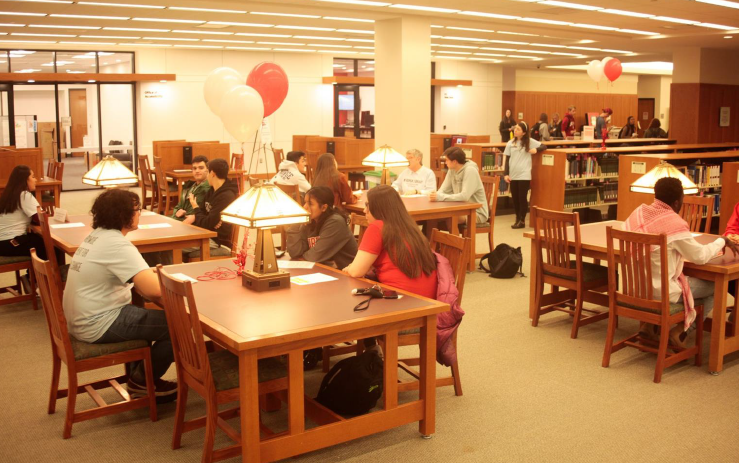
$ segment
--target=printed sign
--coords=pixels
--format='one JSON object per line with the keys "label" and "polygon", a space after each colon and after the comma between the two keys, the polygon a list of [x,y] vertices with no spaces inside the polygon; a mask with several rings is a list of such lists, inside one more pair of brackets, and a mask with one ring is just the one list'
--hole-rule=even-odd
{"label": "printed sign", "polygon": [[62,116],[61,119],[62,126],[67,127],[71,127],[72,123],[72,120],[70,116]]}
{"label": "printed sign", "polygon": [[730,107],[721,107],[720,109],[719,124],[720,127],[729,127],[730,125]]}
{"label": "printed sign", "polygon": [[545,166],[553,166],[554,164],[554,155],[550,154],[543,154],[542,157],[542,165]]}
{"label": "printed sign", "polygon": [[646,172],[646,162],[644,162],[632,161],[632,166],[631,173],[634,174],[645,174]]}

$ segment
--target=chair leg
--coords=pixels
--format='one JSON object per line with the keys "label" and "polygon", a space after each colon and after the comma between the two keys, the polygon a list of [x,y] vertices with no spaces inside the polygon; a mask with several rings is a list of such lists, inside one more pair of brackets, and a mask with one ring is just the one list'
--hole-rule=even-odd
{"label": "chair leg", "polygon": [[150,416],[151,421],[153,422],[157,421],[157,409],[155,389],[150,349],[147,349],[146,358],[144,359],[145,377],[149,402]]}
{"label": "chair leg", "polygon": [[181,447],[181,437],[183,432],[185,415],[187,402],[188,390],[189,389],[186,383],[181,379],[178,383],[178,393],[175,420],[172,443],[172,449],[175,450]]}
{"label": "chair leg", "polygon": [[217,425],[218,413],[215,396],[213,396],[210,400],[206,399],[206,416],[205,439],[201,463],[211,463],[213,460],[213,455],[215,436]]}
{"label": "chair leg", "polygon": [[32,301],[33,310],[37,310],[39,309],[36,294],[36,290],[37,286],[35,278],[35,273],[32,268],[30,269],[29,270],[29,277],[31,289]]}
{"label": "chair leg", "polygon": [[[535,299],[535,306],[536,308],[534,316],[532,320],[532,327],[537,327],[538,323],[541,313],[541,301],[543,297],[544,285],[543,281],[540,281],[539,284]],[[538,278],[535,275],[534,278]]]}
{"label": "chair leg", "polygon": [[612,351],[613,345],[613,341],[615,334],[617,315],[610,311],[608,321],[607,336],[603,359],[602,362],[602,367],[609,368],[610,359]]}
{"label": "chair leg", "polygon": [[459,370],[458,361],[455,361],[450,368],[451,368],[452,374],[454,381],[454,388],[456,396],[462,396],[463,394],[460,375]]}
{"label": "chair leg", "polygon": [[157,189],[158,193],[157,212],[158,214],[162,214],[163,201],[162,198],[161,190],[158,188]]}
{"label": "chair leg", "polygon": [[582,290],[578,289],[576,298],[577,296],[576,306],[573,323],[571,331],[571,338],[576,340],[578,333],[579,325],[581,318],[583,302],[583,297]]}
{"label": "chair leg", "polygon": [[697,352],[695,358],[695,365],[699,367],[702,366],[702,355],[703,335],[704,323],[703,312],[706,308],[702,307],[698,312],[697,317],[697,326],[696,341]]}
{"label": "chair leg", "polygon": [[660,383],[664,367],[667,351],[669,336],[670,326],[666,324],[660,325],[660,341],[659,345],[657,362],[655,371],[654,380],[655,383]]}
{"label": "chair leg", "polygon": [[61,365],[61,360],[53,349],[52,355],[53,359],[51,384],[48,408],[48,413],[53,414],[55,413],[57,398],[58,388],[60,375]]}
{"label": "chair leg", "polygon": [[77,375],[68,369],[68,397],[66,414],[64,427],[63,438],[67,439],[71,437],[71,433],[73,422],[76,403],[77,390],[78,386],[77,381]]}

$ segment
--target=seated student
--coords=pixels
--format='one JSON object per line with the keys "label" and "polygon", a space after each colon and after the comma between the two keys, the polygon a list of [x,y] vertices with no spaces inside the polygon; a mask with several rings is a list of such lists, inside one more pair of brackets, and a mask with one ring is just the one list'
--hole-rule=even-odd
{"label": "seated student", "polygon": [[305,195],[305,209],[310,213],[310,223],[291,227],[287,230],[287,250],[292,259],[299,258],[309,261],[327,264],[335,264],[340,270],[350,264],[357,254],[357,244],[352,232],[347,225],[346,218],[340,210],[334,207],[334,199],[333,192],[327,187],[321,186],[311,188]]}
{"label": "seated student", "polygon": [[47,259],[45,247],[41,236],[28,231],[32,221],[38,225],[38,219],[37,215],[40,210],[39,204],[33,193],[36,188],[37,180],[32,170],[27,165],[16,165],[12,171],[0,199],[0,256],[10,257],[21,256],[30,256],[30,249],[35,248],[40,258]]}
{"label": "seated student", "polygon": [[[208,164],[208,171],[207,179],[211,188],[206,192],[203,207],[198,204],[193,195],[188,196],[193,209],[193,214],[186,216],[183,223],[190,224],[213,231],[217,231],[217,237],[210,240],[211,255],[228,255],[232,246],[231,235],[231,224],[221,222],[221,212],[238,197],[238,187],[235,182],[228,179],[229,166],[226,160],[218,158],[211,160]],[[190,257],[200,257],[200,248],[187,248],[182,251]]]}
{"label": "seated student", "polygon": [[373,267],[378,281],[428,298],[436,298],[437,288],[436,259],[427,240],[409,214],[398,193],[389,185],[379,185],[368,191],[365,212],[369,225],[359,246],[355,260],[343,270],[353,277],[364,277]]}
{"label": "seated student", "polygon": [[273,183],[287,185],[298,185],[301,195],[306,193],[311,187],[305,176],[307,161],[305,153],[301,151],[291,151],[286,155],[286,160],[281,162],[277,174],[271,180]]}
{"label": "seated student", "polygon": [[353,204],[357,202],[357,198],[353,193],[348,183],[347,177],[339,171],[337,163],[333,154],[325,153],[318,158],[316,169],[313,180],[313,186],[324,186],[328,187],[333,191],[335,207],[341,208],[343,204]]}
{"label": "seated student", "polygon": [[[448,171],[444,180],[438,191],[430,194],[430,201],[461,201],[482,203],[481,207],[476,210],[476,223],[483,224],[488,222],[489,214],[487,200],[478,167],[473,161],[467,159],[463,150],[458,147],[450,147],[443,154],[446,158],[446,163]],[[466,223],[466,217],[460,219],[460,223]]]}
{"label": "seated student", "polygon": [[648,128],[644,134],[644,138],[667,138],[668,136],[666,132],[661,128],[661,121],[657,118],[653,118]]}
{"label": "seated student", "polygon": [[[152,342],[151,357],[158,403],[176,400],[177,383],[161,380],[173,361],[173,351],[164,311],[145,309],[131,304],[132,300],[130,283],[145,297],[150,299],[161,297],[157,275],[146,263],[137,249],[125,236],[138,228],[141,209],[141,204],[137,194],[123,189],[111,189],[105,191],[97,197],[92,207],[93,229],[73,256],[63,297],[63,306],[68,325],[70,335],[83,342],[100,344],[121,342],[131,340],[144,340]],[[135,397],[146,395],[145,373],[143,362],[132,363],[130,378],[127,383],[128,391]]]}
{"label": "seated student", "polygon": [[[680,180],[676,178],[662,178],[655,183],[655,201],[650,205],[642,204],[628,217],[623,226],[623,230],[654,234],[666,234],[667,240],[669,295],[671,303],[685,303],[686,319],[685,324],[679,324],[670,330],[670,342],[681,347],[685,347],[682,334],[693,323],[696,313],[693,304],[694,299],[703,299],[704,317],[713,309],[714,283],[685,276],[682,271],[685,258],[698,265],[704,264],[714,257],[726,245],[736,252],[738,248],[730,241],[720,238],[709,244],[703,246],[694,239],[687,224],[679,215],[684,195]],[[657,299],[661,289],[661,267],[659,250],[652,251],[652,281]],[[649,336],[652,331],[651,325],[641,328]]]}
{"label": "seated student", "polygon": [[204,197],[210,186],[206,178],[208,173],[207,165],[208,160],[205,156],[199,155],[192,159],[191,167],[194,180],[187,181],[183,186],[182,193],[178,203],[175,207],[171,218],[178,220],[184,220],[185,216],[193,214],[193,208],[189,199],[190,193],[195,197],[197,204],[203,206]]}
{"label": "seated student", "polygon": [[392,184],[392,185],[401,195],[406,194],[414,194],[419,193],[424,190],[429,191],[436,191],[436,176],[432,170],[422,165],[423,154],[418,149],[412,149],[407,151],[406,158],[409,162],[408,168],[404,170]]}

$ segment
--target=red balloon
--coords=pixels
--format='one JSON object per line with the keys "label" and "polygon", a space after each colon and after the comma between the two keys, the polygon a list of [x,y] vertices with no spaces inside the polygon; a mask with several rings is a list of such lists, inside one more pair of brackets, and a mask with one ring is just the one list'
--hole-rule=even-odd
{"label": "red balloon", "polygon": [[622,73],[622,67],[621,62],[617,59],[614,58],[607,61],[604,67],[604,74],[608,80],[612,82],[619,78]]}
{"label": "red balloon", "polygon": [[285,72],[279,65],[269,62],[263,62],[254,67],[247,77],[246,84],[254,89],[261,95],[264,105],[264,118],[275,112],[282,104],[287,95],[289,86],[287,76]]}

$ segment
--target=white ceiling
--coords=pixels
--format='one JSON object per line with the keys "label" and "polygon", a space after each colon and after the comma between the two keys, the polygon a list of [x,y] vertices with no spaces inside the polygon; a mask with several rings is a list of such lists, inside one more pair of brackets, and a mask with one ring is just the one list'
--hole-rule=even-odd
{"label": "white ceiling", "polygon": [[[576,5],[603,9],[616,7],[624,11],[669,18],[637,17],[560,6],[562,2],[537,0],[458,0],[452,3],[445,0],[402,0],[404,5],[376,2],[359,5],[333,0],[275,0],[267,2],[168,0],[124,0],[120,3],[104,0],[95,2],[48,0],[1,0],[0,8],[0,48],[32,48],[130,50],[141,47],[240,49],[335,54],[339,56],[363,58],[373,56],[373,22],[409,14],[427,15],[435,27],[431,30],[433,55],[440,59],[469,59],[487,62],[500,62],[520,67],[581,64],[587,60],[617,55],[622,61],[671,61],[671,52],[682,47],[725,48],[739,49],[739,9],[713,5],[693,0],[621,0],[617,3],[603,0],[573,0]],[[409,9],[419,6],[450,10],[428,11]],[[233,11],[197,11],[177,8],[219,9]],[[506,17],[483,17],[478,13],[513,16]],[[682,24],[674,21],[693,21],[699,24]],[[130,5],[160,7],[156,8],[137,8]],[[311,17],[281,16],[298,14]]]}

